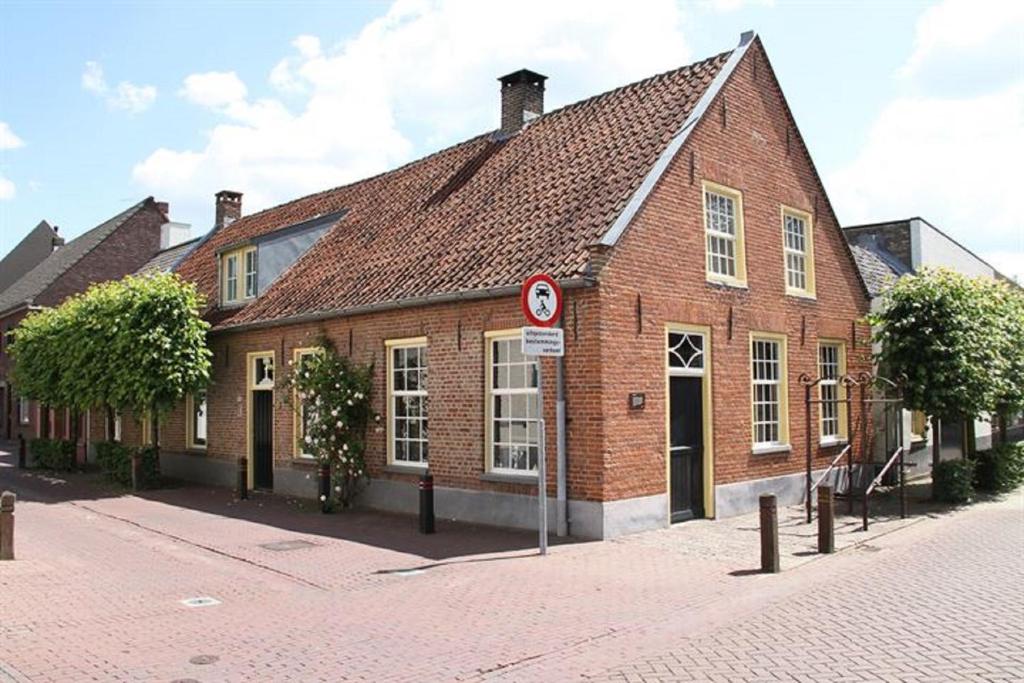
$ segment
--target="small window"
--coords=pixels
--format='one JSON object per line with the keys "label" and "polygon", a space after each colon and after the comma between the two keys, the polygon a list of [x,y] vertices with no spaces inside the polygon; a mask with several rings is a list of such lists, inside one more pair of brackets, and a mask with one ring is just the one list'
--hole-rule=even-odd
{"label": "small window", "polygon": [[120,410],[114,412],[113,429],[114,432],[111,440],[119,443],[122,439],[122,416]]}
{"label": "small window", "polygon": [[821,443],[834,443],[844,439],[846,430],[845,418],[846,412],[844,389],[840,380],[845,371],[845,351],[843,343],[829,342],[820,342],[819,347],[819,370],[820,426]]}
{"label": "small window", "polygon": [[225,301],[230,303],[238,300],[238,257],[235,253],[226,257],[225,264]]}
{"label": "small window", "polygon": [[189,426],[188,435],[190,448],[199,449],[205,449],[207,444],[208,411],[206,391],[189,397],[188,403]]}
{"label": "small window", "polygon": [[783,207],[782,216],[783,242],[787,293],[805,296],[814,296],[813,244],[810,214]]}
{"label": "small window", "polygon": [[706,240],[706,270],[708,279],[729,284],[745,285],[746,277],[743,232],[742,200],[739,192],[709,183],[704,183],[704,213]]}
{"label": "small window", "polygon": [[255,249],[250,249],[244,253],[245,263],[245,298],[253,298],[257,296],[257,290],[258,286],[257,279],[257,253]]}
{"label": "small window", "polygon": [[424,340],[394,342],[389,345],[389,451],[392,463],[424,466],[428,464],[428,348]]}
{"label": "small window", "polygon": [[532,474],[538,470],[540,437],[538,384],[540,368],[536,357],[522,355],[520,334],[511,333],[488,339],[488,460],[488,468],[495,473]]}
{"label": "small window", "polygon": [[26,425],[30,423],[30,402],[28,398],[24,397],[19,397],[18,402],[19,423],[23,425]]}
{"label": "small window", "polygon": [[272,389],[274,386],[274,369],[273,356],[269,355],[259,355],[254,358],[252,366],[252,383],[254,388],[261,389]]}
{"label": "small window", "polygon": [[670,332],[668,342],[668,361],[671,374],[684,375],[703,375],[704,367],[704,335],[696,333],[680,333]]}
{"label": "small window", "polygon": [[[294,450],[295,457],[310,459],[315,456],[306,450],[305,439],[309,422],[310,413],[305,402],[300,400],[298,392],[296,389],[293,395],[293,403],[296,407],[294,422],[295,445]],[[321,351],[316,348],[294,349],[293,365],[297,368],[303,360],[310,358]]]}
{"label": "small window", "polygon": [[751,344],[753,423],[753,440],[755,449],[771,449],[788,446],[788,421],[786,387],[786,352],[784,339],[775,337],[753,336]]}

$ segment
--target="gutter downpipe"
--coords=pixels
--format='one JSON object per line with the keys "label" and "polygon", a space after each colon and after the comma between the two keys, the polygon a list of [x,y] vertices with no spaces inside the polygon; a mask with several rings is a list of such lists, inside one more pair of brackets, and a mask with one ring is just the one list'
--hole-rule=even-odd
{"label": "gutter downpipe", "polygon": [[[556,361],[556,422],[557,426],[556,455],[556,532],[558,537],[568,536],[567,470],[566,425],[565,377],[564,366],[564,356],[557,356]],[[564,329],[564,308],[558,327]]]}

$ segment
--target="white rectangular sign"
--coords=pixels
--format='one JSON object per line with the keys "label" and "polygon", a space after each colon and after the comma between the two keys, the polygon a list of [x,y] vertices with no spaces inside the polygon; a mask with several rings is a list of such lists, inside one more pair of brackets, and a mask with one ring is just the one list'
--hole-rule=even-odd
{"label": "white rectangular sign", "polygon": [[533,356],[564,356],[564,337],[562,328],[522,327],[522,354]]}

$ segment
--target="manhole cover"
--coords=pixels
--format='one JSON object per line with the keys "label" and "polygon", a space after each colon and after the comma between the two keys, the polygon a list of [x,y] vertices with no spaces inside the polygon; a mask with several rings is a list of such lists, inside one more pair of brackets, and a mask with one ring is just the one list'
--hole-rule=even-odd
{"label": "manhole cover", "polygon": [[282,541],[262,544],[259,546],[267,550],[278,551],[288,551],[311,547],[315,547],[317,545],[309,541],[301,540],[288,540],[286,541]]}
{"label": "manhole cover", "polygon": [[188,607],[201,607],[212,606],[221,604],[220,601],[214,598],[213,597],[196,597],[184,599],[179,602]]}
{"label": "manhole cover", "polygon": [[194,665],[207,665],[212,664],[218,661],[219,657],[215,655],[204,654],[191,657],[189,662]]}

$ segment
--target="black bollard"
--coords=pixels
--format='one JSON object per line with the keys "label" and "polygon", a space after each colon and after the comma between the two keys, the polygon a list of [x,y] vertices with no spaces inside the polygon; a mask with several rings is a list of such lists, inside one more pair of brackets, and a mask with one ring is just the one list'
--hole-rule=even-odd
{"label": "black bollard", "polygon": [[761,571],[765,573],[780,573],[780,567],[777,504],[776,496],[769,494],[760,495],[760,524],[761,546]]}
{"label": "black bollard", "polygon": [[239,499],[244,500],[248,498],[248,482],[247,459],[246,457],[240,457],[238,460],[238,493]]}
{"label": "black bollard", "polygon": [[21,434],[18,435],[19,443],[18,466],[21,470],[26,468],[26,444],[24,436]]}
{"label": "black bollard", "polygon": [[419,482],[419,500],[420,504],[419,523],[419,529],[422,534],[433,534],[435,530],[434,499],[433,484],[433,477],[428,470],[421,475]]}

